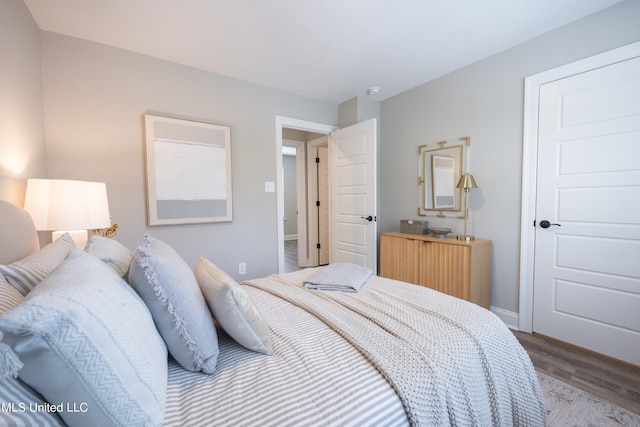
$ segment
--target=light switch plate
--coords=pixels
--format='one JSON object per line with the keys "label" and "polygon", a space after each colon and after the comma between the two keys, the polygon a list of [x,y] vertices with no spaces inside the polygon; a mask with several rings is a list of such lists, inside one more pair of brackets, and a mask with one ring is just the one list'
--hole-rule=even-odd
{"label": "light switch plate", "polygon": [[265,181],[265,192],[275,192],[275,182],[271,181]]}

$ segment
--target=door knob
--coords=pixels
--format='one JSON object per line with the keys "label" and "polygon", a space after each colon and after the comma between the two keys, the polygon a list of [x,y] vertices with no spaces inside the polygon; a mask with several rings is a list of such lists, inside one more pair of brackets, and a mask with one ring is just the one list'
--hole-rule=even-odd
{"label": "door knob", "polygon": [[370,215],[366,217],[364,217],[364,216],[360,218],[365,219],[370,222],[373,221],[374,218]]}
{"label": "door knob", "polygon": [[550,227],[551,225],[562,226],[559,224],[553,224],[549,222],[551,221],[546,220],[542,220],[540,223],[540,227],[545,229]]}

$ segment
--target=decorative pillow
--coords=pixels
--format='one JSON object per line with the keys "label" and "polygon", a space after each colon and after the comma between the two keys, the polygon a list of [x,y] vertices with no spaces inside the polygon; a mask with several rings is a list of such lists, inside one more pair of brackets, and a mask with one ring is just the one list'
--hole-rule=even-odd
{"label": "decorative pillow", "polygon": [[225,331],[240,344],[251,350],[266,354],[272,354],[270,331],[248,293],[231,277],[215,265],[203,257],[199,257],[195,269],[196,278],[209,307],[214,317]]}
{"label": "decorative pillow", "polygon": [[57,267],[62,263],[70,251],[76,247],[70,235],[66,233],[55,241],[49,244],[39,251],[21,260],[8,265],[0,265],[0,273],[4,275],[8,282],[18,290],[22,295],[26,295],[32,289],[45,278]]}
{"label": "decorative pillow", "polygon": [[119,242],[110,238],[94,235],[88,239],[85,251],[99,258],[117,272],[122,277],[126,279],[128,276],[130,265],[134,258],[133,253]]}
{"label": "decorative pillow", "polygon": [[187,370],[212,374],[215,370],[219,350],[215,325],[192,271],[176,251],[167,244],[146,234],[143,244],[137,250],[138,254],[131,265],[129,275],[129,282],[147,305],[151,312],[156,325],[167,345],[169,351],[176,361]]}
{"label": "decorative pillow", "polygon": [[0,317],[0,329],[4,335],[0,348],[0,359],[5,361],[0,367],[0,377],[13,374],[16,369],[20,379],[39,393],[50,403],[69,426],[108,425],[159,425],[163,422],[168,372],[166,347],[154,326],[150,313],[127,283],[97,258],[74,248],[65,262],[29,293],[22,303]]}
{"label": "decorative pillow", "polygon": [[2,274],[0,274],[0,314],[2,314],[18,305],[22,301],[24,297],[17,289],[10,285],[6,280]]}

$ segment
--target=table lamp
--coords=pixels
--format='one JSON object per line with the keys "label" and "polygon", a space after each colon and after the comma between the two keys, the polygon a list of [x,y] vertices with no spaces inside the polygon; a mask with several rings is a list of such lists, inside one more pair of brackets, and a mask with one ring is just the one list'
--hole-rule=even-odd
{"label": "table lamp", "polygon": [[111,227],[111,223],[105,183],[52,179],[28,179],[24,207],[31,215],[37,230],[53,232],[52,237],[54,241],[68,231],[79,249],[85,248],[88,237],[87,229],[102,229]]}
{"label": "table lamp", "polygon": [[473,175],[466,173],[462,175],[456,187],[464,190],[465,194],[465,202],[464,225],[464,235],[460,236],[456,236],[458,240],[462,240],[469,241],[474,240],[474,236],[468,236],[467,233],[468,207],[468,193],[471,188],[478,188]]}

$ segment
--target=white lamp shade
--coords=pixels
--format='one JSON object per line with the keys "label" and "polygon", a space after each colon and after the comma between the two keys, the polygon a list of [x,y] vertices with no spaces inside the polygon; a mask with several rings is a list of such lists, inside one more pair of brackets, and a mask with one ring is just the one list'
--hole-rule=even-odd
{"label": "white lamp shade", "polygon": [[111,224],[106,187],[105,183],[68,180],[28,179],[24,207],[31,215],[37,230],[80,230],[109,228]]}

